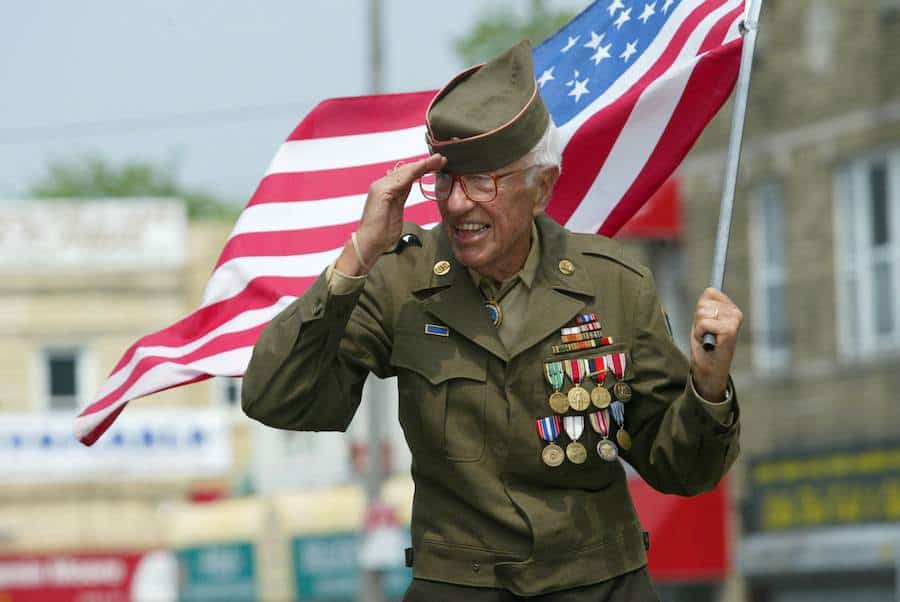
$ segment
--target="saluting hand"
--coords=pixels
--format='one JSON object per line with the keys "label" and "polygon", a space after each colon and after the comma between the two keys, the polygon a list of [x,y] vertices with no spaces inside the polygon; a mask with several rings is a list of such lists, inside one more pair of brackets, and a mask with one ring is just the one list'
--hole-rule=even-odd
{"label": "saluting hand", "polygon": [[[711,402],[724,401],[730,369],[736,346],[737,335],[743,320],[743,313],[725,294],[715,288],[707,288],[700,297],[696,306],[691,334],[692,368],[694,382],[698,395]],[[705,333],[716,334],[716,345],[713,351],[704,350],[702,340]]]}
{"label": "saluting hand", "polygon": [[[446,159],[438,153],[408,164],[400,164],[387,171],[386,175],[371,184],[365,203],[360,223],[356,233],[356,238],[360,257],[359,258],[348,243],[334,266],[344,274],[355,275],[366,273],[374,264],[379,256],[393,247],[402,234],[403,210],[412,186],[424,174],[442,169],[446,163]],[[360,258],[364,265],[359,265]]]}

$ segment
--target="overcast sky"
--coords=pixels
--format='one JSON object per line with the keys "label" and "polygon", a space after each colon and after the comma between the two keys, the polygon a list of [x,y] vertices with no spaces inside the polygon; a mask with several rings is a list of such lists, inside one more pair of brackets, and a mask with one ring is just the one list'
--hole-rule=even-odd
{"label": "overcast sky", "polygon": [[[367,93],[368,0],[125,0],[30,0],[26,2],[4,2],[0,27],[0,199],[19,199],[44,172],[48,160],[95,154],[117,163],[133,158],[178,164],[181,181],[242,204],[249,198],[280,142],[317,102],[329,97]],[[452,49],[453,40],[467,32],[487,7],[507,5],[522,10],[528,5],[522,0],[489,3],[482,0],[383,0],[385,15],[385,91],[398,92],[436,88],[463,66]],[[590,3],[586,0],[554,0],[550,6],[580,9]]]}

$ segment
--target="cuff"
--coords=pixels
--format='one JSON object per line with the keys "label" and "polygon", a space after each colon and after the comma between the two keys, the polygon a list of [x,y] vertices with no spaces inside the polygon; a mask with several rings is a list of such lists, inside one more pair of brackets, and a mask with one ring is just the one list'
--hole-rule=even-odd
{"label": "cuff", "polygon": [[730,427],[734,421],[734,416],[732,400],[733,396],[732,386],[730,380],[727,386],[725,394],[725,400],[721,402],[712,402],[708,401],[699,395],[694,385],[693,377],[691,376],[689,380],[691,389],[693,393],[701,403],[701,404],[712,417],[724,427]]}
{"label": "cuff", "polygon": [[344,274],[335,268],[333,263],[326,268],[326,279],[328,283],[328,292],[334,295],[345,295],[355,292],[363,287],[367,279],[367,275],[357,276],[351,276]]}

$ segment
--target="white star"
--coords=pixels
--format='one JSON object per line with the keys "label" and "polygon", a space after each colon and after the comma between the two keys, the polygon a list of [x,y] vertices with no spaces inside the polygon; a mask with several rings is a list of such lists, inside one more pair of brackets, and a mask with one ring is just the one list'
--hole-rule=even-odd
{"label": "white star", "polygon": [[573,38],[574,37],[568,37],[568,42],[565,47],[559,51],[565,53],[575,45],[580,37],[580,35]]}
{"label": "white star", "polygon": [[655,8],[656,6],[656,1],[651,4],[645,4],[643,12],[637,19],[641,20],[645,25],[649,19],[652,15],[656,14]]}
{"label": "white star", "polygon": [[599,47],[596,51],[594,55],[590,57],[595,63],[597,66],[603,60],[611,57],[609,51],[613,43],[609,43],[604,47]]}
{"label": "white star", "polygon": [[662,13],[667,14],[668,9],[674,4],[674,0],[665,0],[665,2],[662,8]]}
{"label": "white star", "polygon": [[637,52],[636,48],[638,40],[631,43],[627,43],[626,50],[619,56],[627,63],[631,56]]}
{"label": "white star", "polygon": [[582,95],[588,93],[587,84],[589,82],[589,78],[584,79],[586,80],[580,81],[576,81],[574,87],[568,94],[568,96],[575,96],[575,102],[577,103]]}
{"label": "white star", "polygon": [[598,35],[592,31],[590,33],[591,37],[591,41],[588,42],[583,46],[589,48],[596,50],[604,38],[605,34]]}
{"label": "white star", "polygon": [[540,77],[537,82],[541,88],[548,82],[555,79],[552,74],[555,66],[544,71]]}
{"label": "white star", "polygon": [[631,20],[630,14],[632,9],[628,7],[628,9],[622,11],[617,19],[613,24],[616,25],[617,29],[621,29],[622,25],[627,21]]}
{"label": "white star", "polygon": [[625,7],[621,0],[614,0],[608,8],[610,16],[614,15],[616,11]]}

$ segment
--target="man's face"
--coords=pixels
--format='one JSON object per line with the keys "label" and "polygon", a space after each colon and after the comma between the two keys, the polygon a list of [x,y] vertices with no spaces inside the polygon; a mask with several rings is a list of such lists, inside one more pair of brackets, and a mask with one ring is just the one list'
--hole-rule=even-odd
{"label": "man's face", "polygon": [[502,280],[517,272],[523,264],[529,250],[532,218],[543,211],[558,172],[555,168],[530,167],[527,159],[523,158],[490,174],[511,174],[497,181],[497,194],[493,202],[477,203],[467,197],[459,182],[455,182],[450,195],[446,200],[438,202],[445,230],[457,260],[483,275]]}

